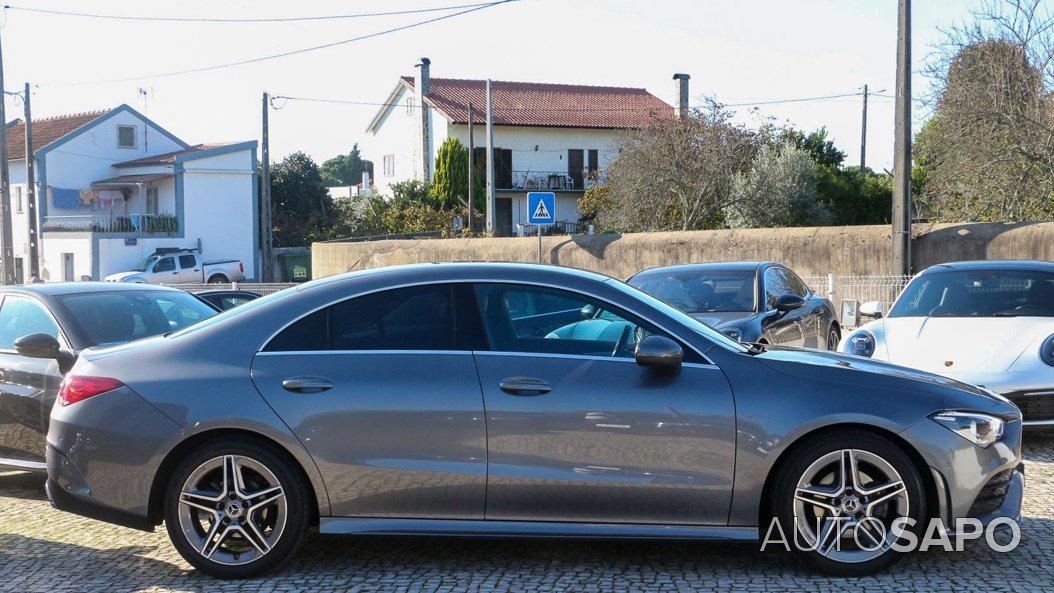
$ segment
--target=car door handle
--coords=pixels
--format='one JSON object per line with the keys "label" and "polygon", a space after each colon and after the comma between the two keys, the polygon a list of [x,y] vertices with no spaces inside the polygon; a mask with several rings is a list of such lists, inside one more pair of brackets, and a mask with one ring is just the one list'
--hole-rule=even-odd
{"label": "car door handle", "polygon": [[299,393],[315,393],[325,391],[332,389],[334,385],[330,380],[323,377],[305,376],[299,377],[291,377],[283,380],[282,387],[288,391]]}
{"label": "car door handle", "polygon": [[552,390],[551,385],[539,379],[527,377],[509,377],[499,381],[499,388],[503,391],[512,395],[523,396],[536,396],[546,394]]}

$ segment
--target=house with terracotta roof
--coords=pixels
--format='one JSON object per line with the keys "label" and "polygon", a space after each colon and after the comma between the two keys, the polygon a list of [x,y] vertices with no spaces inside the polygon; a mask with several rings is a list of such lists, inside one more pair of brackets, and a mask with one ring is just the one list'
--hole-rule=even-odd
{"label": "house with terracotta roof", "polygon": [[[492,81],[493,145],[495,196],[495,230],[498,235],[515,235],[522,232],[528,218],[526,194],[531,191],[553,191],[556,195],[556,220],[575,223],[581,217],[576,204],[586,188],[617,156],[620,139],[629,131],[643,128],[652,117],[675,117],[675,108],[642,88],[633,88],[524,82]],[[468,105],[473,104],[474,140],[473,162],[482,177],[485,173],[485,133],[486,81],[430,77],[430,60],[422,58],[413,77],[402,76],[369,124],[362,151],[375,163],[375,189],[390,195],[392,183],[414,179],[431,181],[438,147],[449,137],[458,137],[465,146],[469,146]],[[680,94],[687,96],[687,75],[677,75]]]}
{"label": "house with terracotta roof", "polygon": [[112,109],[33,120],[31,128],[37,203],[35,220],[29,221],[24,121],[16,120],[7,126],[15,273],[21,281],[30,281],[29,232],[31,221],[39,231],[39,276],[44,281],[97,280],[113,273],[130,269],[160,248],[200,248],[207,259],[239,259],[245,264],[247,277],[259,277],[260,269],[256,142],[189,144],[125,104]]}

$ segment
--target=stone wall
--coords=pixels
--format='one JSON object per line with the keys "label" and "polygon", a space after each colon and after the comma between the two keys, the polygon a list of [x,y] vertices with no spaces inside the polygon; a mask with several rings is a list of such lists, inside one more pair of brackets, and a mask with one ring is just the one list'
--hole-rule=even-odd
{"label": "stone wall", "polygon": [[[623,279],[645,268],[694,262],[740,260],[778,260],[805,276],[833,273],[841,275],[882,275],[891,273],[890,227],[886,226],[851,226],[649,233],[543,237],[543,262],[596,271]],[[399,240],[368,242],[337,242],[315,243],[312,247],[313,275],[318,278],[348,271],[409,263],[453,261],[489,261],[538,262],[537,237],[517,238]],[[1038,223],[984,223],[915,225],[913,243],[913,262],[916,271],[940,262],[970,259],[1029,259],[1054,260],[1054,222]]]}

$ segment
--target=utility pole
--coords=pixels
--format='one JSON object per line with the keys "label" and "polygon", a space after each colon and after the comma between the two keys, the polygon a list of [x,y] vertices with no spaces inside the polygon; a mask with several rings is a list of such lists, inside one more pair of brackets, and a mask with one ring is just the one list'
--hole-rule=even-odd
{"label": "utility pole", "polygon": [[271,185],[269,147],[269,106],[270,100],[269,93],[264,92],[262,96],[262,140],[261,144],[262,158],[261,201],[261,214],[263,262],[262,278],[263,282],[272,282],[272,251],[273,233],[271,199]]}
{"label": "utility pole", "polygon": [[2,258],[2,284],[11,284],[15,283],[14,274],[14,265],[10,193],[9,164],[7,146],[7,122],[4,104],[6,98],[4,94],[2,47],[0,47],[0,203],[0,243],[0,258]]}
{"label": "utility pole", "polygon": [[911,273],[911,175],[911,43],[910,0],[898,0],[898,24],[895,117],[894,178],[892,213],[892,265],[894,274],[907,275]]}
{"label": "utility pole", "polygon": [[867,116],[869,91],[867,83],[863,88],[862,128],[861,137],[860,170],[861,174],[864,173],[866,165],[866,149],[867,127]]}
{"label": "utility pole", "polygon": [[495,232],[495,210],[496,206],[495,197],[493,127],[492,84],[490,78],[486,82],[486,201],[486,230],[488,235],[493,236]]}
{"label": "utility pole", "polygon": [[36,186],[32,136],[32,121],[30,93],[30,84],[26,82],[24,88],[23,102],[24,104],[25,158],[27,193],[27,209],[29,277],[32,281],[36,281],[40,278],[38,248],[39,236],[37,222]]}
{"label": "utility pole", "polygon": [[474,176],[474,145],[473,122],[473,104],[469,102],[467,108],[468,130],[468,188],[467,192],[468,198],[468,204],[467,225],[470,237],[473,231],[473,208],[474,192],[473,188]]}

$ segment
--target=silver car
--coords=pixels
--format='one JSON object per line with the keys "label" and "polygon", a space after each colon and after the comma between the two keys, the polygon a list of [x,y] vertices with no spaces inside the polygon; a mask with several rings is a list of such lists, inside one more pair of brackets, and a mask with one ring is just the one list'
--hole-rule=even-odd
{"label": "silver car", "polygon": [[315,281],[256,300],[170,335],[116,347],[86,350],[68,376],[52,415],[47,450],[49,496],[57,508],[147,531],[164,522],[174,545],[189,563],[207,573],[225,578],[254,576],[289,559],[312,524],[327,534],[476,534],[488,536],[591,537],[759,540],[773,524],[814,548],[800,553],[814,568],[854,576],[880,570],[899,558],[893,521],[910,518],[919,534],[929,519],[1018,517],[1022,493],[1020,411],[1003,398],[952,380],[858,357],[806,350],[745,347],[652,296],[606,276],[549,266],[505,264],[428,264],[365,271]]}

